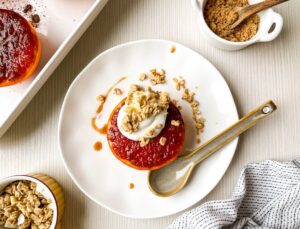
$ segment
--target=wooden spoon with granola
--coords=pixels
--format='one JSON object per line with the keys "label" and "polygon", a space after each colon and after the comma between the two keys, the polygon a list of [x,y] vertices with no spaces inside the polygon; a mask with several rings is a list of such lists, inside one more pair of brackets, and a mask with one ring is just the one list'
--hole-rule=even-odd
{"label": "wooden spoon with granola", "polygon": [[244,7],[236,11],[236,13],[238,16],[236,21],[231,25],[231,29],[233,29],[240,25],[244,20],[255,14],[273,6],[274,6],[285,2],[289,0],[265,0],[265,1],[255,4]]}

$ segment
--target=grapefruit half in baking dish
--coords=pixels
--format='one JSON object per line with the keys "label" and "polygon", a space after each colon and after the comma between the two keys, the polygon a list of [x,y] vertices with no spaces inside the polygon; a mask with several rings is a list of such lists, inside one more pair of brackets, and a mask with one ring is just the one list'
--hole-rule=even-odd
{"label": "grapefruit half in baking dish", "polygon": [[41,43],[39,39],[38,35],[36,31],[30,23],[23,17],[17,13],[13,11],[4,9],[0,9],[0,87],[12,85],[25,80],[29,78],[33,74],[37,67],[39,63],[41,55]]}

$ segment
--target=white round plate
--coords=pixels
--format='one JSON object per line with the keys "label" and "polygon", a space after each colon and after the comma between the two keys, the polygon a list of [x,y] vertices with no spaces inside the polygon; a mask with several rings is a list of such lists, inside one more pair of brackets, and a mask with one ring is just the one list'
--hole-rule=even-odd
{"label": "white round plate", "polygon": [[[124,94],[120,96],[112,94],[108,98],[101,115],[97,121],[99,126],[106,123],[112,110],[125,96],[130,85],[141,83],[138,79],[140,73],[147,72],[152,68],[161,68],[166,70],[167,80],[166,84],[153,87],[158,90],[168,91],[173,99],[177,99],[183,108],[182,113],[186,128],[186,149],[195,147],[195,134],[190,109],[187,103],[181,100],[181,94],[175,90],[172,80],[173,76],[183,76],[189,89],[196,92],[196,98],[200,101],[202,113],[206,120],[205,132],[200,136],[203,143],[238,120],[237,110],[231,93],[225,81],[216,68],[200,55],[192,50],[174,42],[158,40],[143,40],[120,45],[106,51],[93,60],[79,75],[73,82],[68,91],[63,104],[59,122],[59,143],[63,160],[68,172],[76,184],[87,196],[100,205],[114,212],[124,216],[135,218],[153,218],[165,216],[179,212],[198,202],[208,194],[218,183],[227,169],[233,157],[237,144],[237,139],[209,158],[195,170],[193,178],[183,190],[174,196],[166,198],[156,197],[147,187],[147,172],[133,169],[125,165],[113,156],[109,148],[105,135],[101,135],[94,131],[91,125],[91,119],[95,114],[98,104],[96,98],[99,94],[103,94],[122,76],[127,76],[126,80],[122,81],[117,87],[123,90]],[[100,140],[103,144],[103,150],[98,152],[93,149],[94,143]],[[171,54],[170,49],[174,44],[177,50]],[[130,183],[134,183],[135,189],[129,189]],[[142,85],[148,85],[147,80]]]}

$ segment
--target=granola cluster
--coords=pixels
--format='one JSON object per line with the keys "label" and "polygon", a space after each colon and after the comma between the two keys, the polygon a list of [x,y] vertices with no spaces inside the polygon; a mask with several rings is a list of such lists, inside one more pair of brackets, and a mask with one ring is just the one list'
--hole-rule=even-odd
{"label": "granola cluster", "polygon": [[[150,129],[148,133],[146,134],[152,136],[156,133],[157,128],[158,129],[160,129],[164,126],[161,124],[157,124],[155,127],[155,129]],[[149,143],[150,139],[151,138],[143,137],[144,138],[140,139],[140,146],[143,147]],[[159,143],[160,145],[164,146],[166,144],[167,138],[163,137],[161,137]]]}
{"label": "granola cluster", "polygon": [[185,81],[181,76],[177,78],[173,78],[173,82],[174,80],[176,90],[179,91],[182,89],[180,88],[185,88]]}
{"label": "granola cluster", "polygon": [[114,94],[117,95],[122,95],[123,93],[123,91],[119,88],[114,88]]}
{"label": "granola cluster", "polygon": [[149,70],[151,71],[147,74],[145,73],[141,73],[139,76],[139,80],[142,81],[143,81],[149,78],[151,84],[154,85],[161,84],[165,84],[166,82],[166,74],[165,70],[161,69],[156,69],[154,68]]}
{"label": "granola cluster", "polygon": [[[198,136],[203,132],[205,124],[205,119],[201,116],[200,107],[199,109],[200,103],[195,98],[195,93],[186,88],[185,81],[182,77],[178,77],[177,79],[176,77],[172,79],[175,84],[175,86],[178,91],[183,91],[182,95],[182,99],[188,102],[189,103],[192,110],[193,117],[192,115],[192,117],[195,124],[196,130],[196,132]],[[172,119],[172,125],[176,124],[175,123],[174,119],[173,121]],[[196,142],[199,143],[200,143],[200,139],[197,139]]]}
{"label": "granola cluster", "polygon": [[12,183],[5,188],[2,192],[0,196],[0,226],[4,226],[6,228],[13,228],[24,229],[28,228],[37,229],[46,229],[50,228],[52,222],[53,216],[53,210],[49,206],[51,203],[51,199],[47,200],[43,195],[36,190],[36,183],[28,181],[18,181]]}
{"label": "granola cluster", "polygon": [[160,145],[164,146],[166,143],[167,139],[165,137],[161,137],[159,143]]}
{"label": "granola cluster", "polygon": [[142,137],[140,140],[140,146],[143,147],[147,145],[149,143],[150,139],[148,138]]}
{"label": "granola cluster", "polygon": [[[145,89],[137,85],[131,85],[127,98],[125,102],[127,106],[125,110],[126,115],[122,121],[121,128],[125,131],[131,133],[137,131],[139,128],[139,124],[144,120],[152,116],[156,116],[158,114],[162,112],[166,112],[169,106],[170,98],[168,93],[166,92],[153,91],[151,87],[148,87]],[[148,133],[149,136],[153,135],[153,133]]]}
{"label": "granola cluster", "polygon": [[139,76],[139,80],[142,81],[146,80],[148,77],[146,73],[141,73]]}
{"label": "granola cluster", "polygon": [[172,120],[171,123],[171,125],[176,126],[180,126],[180,121],[178,120]]}
{"label": "granola cluster", "polygon": [[155,69],[151,69],[150,72],[149,76],[151,84],[154,85],[167,83],[166,82],[165,80],[166,76],[165,70],[161,69],[159,70]]}

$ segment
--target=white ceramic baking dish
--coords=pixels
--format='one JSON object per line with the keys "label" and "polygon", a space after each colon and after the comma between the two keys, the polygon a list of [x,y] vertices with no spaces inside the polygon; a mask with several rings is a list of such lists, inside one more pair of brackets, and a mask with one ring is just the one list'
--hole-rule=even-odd
{"label": "white ceramic baking dish", "polygon": [[53,72],[78,40],[102,9],[108,0],[5,0],[1,7],[5,8],[6,4],[17,4],[19,7],[14,10],[21,12],[23,8],[26,4],[30,3],[39,14],[41,18],[40,26],[37,29],[41,38],[43,51],[40,65],[32,78],[22,83],[12,86],[0,88],[0,137],[1,137],[27,105]]}

